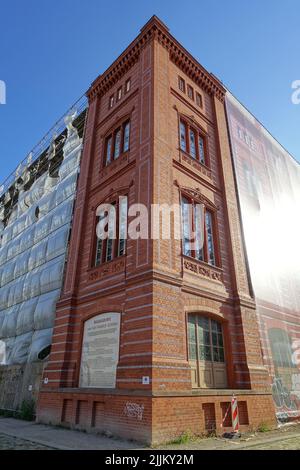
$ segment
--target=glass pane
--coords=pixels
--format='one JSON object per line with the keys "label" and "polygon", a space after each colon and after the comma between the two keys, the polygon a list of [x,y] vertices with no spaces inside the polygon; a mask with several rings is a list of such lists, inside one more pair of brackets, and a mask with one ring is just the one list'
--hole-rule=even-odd
{"label": "glass pane", "polygon": [[196,158],[196,140],[195,133],[191,128],[190,131],[190,155],[194,158]]}
{"label": "glass pane", "polygon": [[218,336],[218,342],[219,346],[223,346],[223,338],[222,333],[219,333]]}
{"label": "glass pane", "polygon": [[114,159],[116,159],[120,156],[120,152],[121,136],[121,131],[122,130],[118,129],[115,135],[115,142],[114,155]]}
{"label": "glass pane", "polygon": [[205,345],[210,345],[210,335],[209,331],[204,330],[204,341]]}
{"label": "glass pane", "polygon": [[200,326],[206,330],[210,331],[209,330],[209,320],[207,318],[203,317],[199,316],[201,317],[198,317],[198,322],[199,326]]}
{"label": "glass pane", "polygon": [[217,332],[218,330],[218,322],[214,321],[216,320],[211,320],[211,325],[212,331]]}
{"label": "glass pane", "polygon": [[199,360],[205,360],[205,355],[204,346],[200,345],[198,349],[199,349]]}
{"label": "glass pane", "polygon": [[192,360],[196,360],[197,356],[196,355],[196,343],[189,343],[189,358]]}
{"label": "glass pane", "polygon": [[130,128],[130,122],[128,122],[125,124],[124,131],[124,152],[127,152],[129,150],[129,146]]}
{"label": "glass pane", "polygon": [[212,265],[216,265],[215,260],[214,241],[213,236],[212,217],[212,214],[208,211],[206,211],[206,223],[207,241],[208,259],[208,263]]}
{"label": "glass pane", "polygon": [[191,243],[190,239],[191,233],[191,227],[192,223],[191,218],[191,213],[189,201],[187,199],[183,198],[182,203],[182,207],[183,229],[183,236],[184,240],[183,247],[183,251],[184,255],[191,256],[192,253],[191,248]]}
{"label": "glass pane", "polygon": [[210,361],[212,360],[211,355],[211,350],[210,346],[206,346],[204,347],[205,355],[205,360]]}
{"label": "glass pane", "polygon": [[110,261],[112,258],[112,254],[113,240],[111,239],[107,239],[106,256],[106,261]]}
{"label": "glass pane", "polygon": [[123,255],[125,252],[126,241],[127,235],[127,197],[123,197],[119,199],[119,235],[118,254],[119,256]]}
{"label": "glass pane", "polygon": [[112,141],[112,137],[110,137],[107,139],[106,146],[106,165],[108,165],[111,161],[111,153]]}
{"label": "glass pane", "polygon": [[198,144],[199,156],[200,162],[204,164],[205,162],[205,156],[204,145],[204,141],[202,137],[200,136],[198,136]]}
{"label": "glass pane", "polygon": [[212,342],[213,346],[218,346],[218,340],[217,333],[212,332]]}
{"label": "glass pane", "polygon": [[188,325],[188,331],[189,341],[194,342],[196,342],[196,335],[195,324],[189,322]]}
{"label": "glass pane", "polygon": [[102,261],[102,248],[103,240],[98,238],[97,240],[96,251],[95,266],[98,266]]}
{"label": "glass pane", "polygon": [[219,359],[219,353],[218,348],[213,348],[213,358],[214,362],[220,362]]}
{"label": "glass pane", "polygon": [[224,350],[223,348],[219,348],[219,361],[221,362],[225,362],[224,354]]}
{"label": "glass pane", "polygon": [[180,148],[184,151],[186,151],[186,126],[181,120],[180,125]]}
{"label": "glass pane", "polygon": [[204,344],[205,341],[204,336],[204,331],[202,327],[198,327],[198,338],[199,344]]}
{"label": "glass pane", "polygon": [[196,259],[203,261],[204,259],[203,242],[204,238],[203,234],[204,226],[204,209],[202,204],[196,204],[194,207],[195,233],[196,238],[196,242],[195,255]]}

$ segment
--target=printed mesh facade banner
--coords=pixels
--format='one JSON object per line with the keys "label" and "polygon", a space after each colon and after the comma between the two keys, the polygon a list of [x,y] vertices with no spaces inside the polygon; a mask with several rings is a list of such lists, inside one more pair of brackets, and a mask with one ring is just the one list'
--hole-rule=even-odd
{"label": "printed mesh facade banner", "polygon": [[31,154],[26,162],[20,165],[16,172],[14,181],[2,193],[0,200],[0,365],[11,365],[24,364],[42,360],[50,347],[55,317],[56,303],[59,297],[63,281],[65,263],[81,156],[83,139],[78,132],[78,126],[82,128],[85,115],[84,111],[77,119],[77,127],[74,125],[76,113],[66,115],[63,120],[65,125],[59,136],[54,135],[45,151],[33,162]]}
{"label": "printed mesh facade banner", "polygon": [[266,130],[230,93],[227,93],[226,104],[230,137],[241,211],[245,242],[251,279],[257,306],[258,321],[260,329],[262,350],[265,363],[269,370],[278,421],[286,421],[300,416],[300,249],[299,245],[300,227],[300,166],[291,156]]}

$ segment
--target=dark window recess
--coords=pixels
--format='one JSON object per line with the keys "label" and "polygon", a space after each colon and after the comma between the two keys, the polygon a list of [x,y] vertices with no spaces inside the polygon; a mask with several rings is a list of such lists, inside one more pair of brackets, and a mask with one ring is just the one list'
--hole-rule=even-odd
{"label": "dark window recess", "polygon": [[231,403],[229,402],[223,402],[221,403],[220,403],[222,414],[222,421],[223,427],[231,427],[232,425],[231,405]]}
{"label": "dark window recess", "polygon": [[245,401],[238,401],[238,408],[239,424],[242,425],[248,425],[249,423],[248,411],[247,406],[247,402]]}
{"label": "dark window recess", "polygon": [[216,423],[215,404],[213,403],[206,403],[202,405],[202,407],[204,414],[204,418],[205,428],[208,433],[213,433],[216,429]]}

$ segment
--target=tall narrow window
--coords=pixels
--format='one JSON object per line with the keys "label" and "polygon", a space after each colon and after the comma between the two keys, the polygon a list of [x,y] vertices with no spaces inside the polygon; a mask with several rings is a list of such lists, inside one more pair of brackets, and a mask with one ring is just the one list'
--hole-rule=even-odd
{"label": "tall narrow window", "polygon": [[125,93],[128,93],[130,91],[131,85],[131,81],[132,80],[128,79],[125,84]]}
{"label": "tall narrow window", "polygon": [[127,234],[127,211],[128,209],[127,198],[122,198],[120,199],[119,208],[119,231],[118,252],[118,256],[124,255],[125,251],[126,242]]}
{"label": "tall narrow window", "polygon": [[194,213],[195,237],[195,258],[202,261],[204,260],[204,255],[203,248],[204,240],[203,233],[204,225],[203,212],[201,209],[201,205],[197,204],[193,204]]}
{"label": "tall narrow window", "polygon": [[194,90],[189,84],[187,87],[188,95],[188,97],[192,100],[194,100]]}
{"label": "tall narrow window", "polygon": [[117,101],[119,101],[121,99],[122,95],[122,87],[120,87],[117,92]]}
{"label": "tall narrow window", "polygon": [[112,136],[109,136],[106,141],[106,165],[109,165],[111,161],[112,145]]}
{"label": "tall narrow window", "polygon": [[114,147],[114,157],[115,161],[120,155],[121,149],[121,130],[120,128],[115,132]]}
{"label": "tall narrow window", "polygon": [[124,138],[123,151],[126,152],[129,150],[130,131],[130,121],[127,121],[124,125]]}
{"label": "tall narrow window", "polygon": [[182,121],[180,121],[180,146],[181,150],[186,151],[187,151],[186,138],[186,126],[184,122]]}
{"label": "tall narrow window", "polygon": [[[104,248],[104,240],[100,238],[97,237],[96,250],[95,262],[95,266],[97,266],[101,264],[103,260]],[[99,223],[105,218],[105,214],[103,211],[98,218],[98,223]]]}
{"label": "tall narrow window", "polygon": [[214,222],[212,212],[199,203],[189,198],[183,197],[182,199],[183,249],[183,254],[208,263],[214,266],[217,264],[216,259],[215,249]]}
{"label": "tall narrow window", "polygon": [[114,96],[112,95],[109,100],[109,108],[112,108],[114,103]]}
{"label": "tall narrow window", "polygon": [[203,107],[203,103],[202,96],[200,93],[196,92],[196,104],[200,107],[202,108]]}
{"label": "tall narrow window", "polygon": [[203,137],[199,135],[198,138],[198,145],[199,159],[202,164],[205,164],[205,154],[204,145],[204,141]]}
{"label": "tall narrow window", "polygon": [[178,84],[180,91],[184,92],[185,94],[185,83],[184,79],[183,79],[180,77],[178,77]]}
{"label": "tall narrow window", "polygon": [[[94,265],[98,266],[103,263],[113,260],[114,258],[125,254],[127,234],[127,196],[121,196],[118,201],[112,203],[113,209],[108,213],[107,211],[100,214],[98,218],[98,223],[102,221],[104,225],[105,223],[104,232],[108,234],[107,238],[96,238],[95,262]],[[107,221],[103,221],[107,217]]]}
{"label": "tall narrow window", "polygon": [[194,130],[190,128],[189,132],[190,142],[189,140],[190,148],[190,154],[195,160],[196,158],[196,136]]}
{"label": "tall narrow window", "polygon": [[191,207],[192,207],[189,200],[183,197],[182,201],[182,205],[183,227],[183,254],[187,256],[192,256],[191,244],[192,222],[192,211]]}
{"label": "tall narrow window", "polygon": [[212,215],[210,211],[206,211],[206,222],[207,242],[207,248],[208,254],[207,252],[208,263],[212,265],[216,265],[215,254],[214,243],[213,226]]}

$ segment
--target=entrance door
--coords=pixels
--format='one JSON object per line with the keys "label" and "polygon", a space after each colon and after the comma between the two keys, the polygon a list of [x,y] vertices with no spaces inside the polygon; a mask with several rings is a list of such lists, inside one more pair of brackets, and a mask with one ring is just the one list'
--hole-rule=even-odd
{"label": "entrance door", "polygon": [[227,387],[227,379],[223,335],[222,327],[221,323],[207,317],[195,314],[190,314],[188,318],[189,361],[191,366],[192,376],[192,384],[193,388],[223,388]]}

